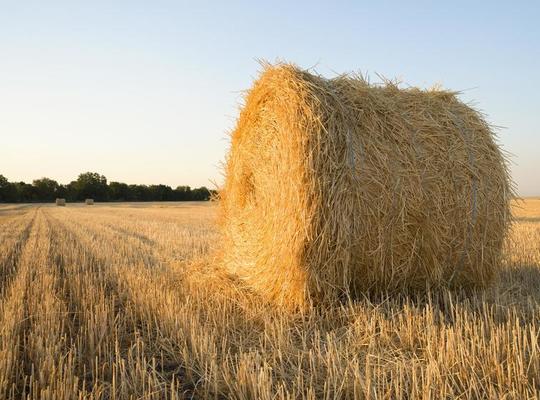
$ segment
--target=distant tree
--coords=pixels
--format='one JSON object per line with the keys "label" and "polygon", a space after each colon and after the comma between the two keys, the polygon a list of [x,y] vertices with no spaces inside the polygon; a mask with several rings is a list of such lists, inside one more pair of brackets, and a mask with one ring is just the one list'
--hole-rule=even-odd
{"label": "distant tree", "polygon": [[22,182],[14,183],[15,192],[16,192],[17,201],[22,202],[33,202],[37,200],[34,186],[21,181]]}
{"label": "distant tree", "polygon": [[70,183],[66,185],[66,200],[71,201],[76,201],[78,198],[78,185],[77,181],[71,181]]}
{"label": "distant tree", "polygon": [[127,201],[131,200],[130,189],[128,185],[124,183],[118,182],[110,182],[108,186],[109,199],[115,201]]}
{"label": "distant tree", "polygon": [[0,202],[7,202],[8,200],[8,191],[10,184],[8,180],[4,176],[0,174]]}
{"label": "distant tree", "polygon": [[128,185],[129,195],[128,199],[125,200],[134,201],[140,201],[140,196],[139,189],[138,185],[133,184],[129,184],[131,185]]}
{"label": "distant tree", "polygon": [[129,185],[130,195],[131,196],[130,200],[133,201],[150,201],[151,199],[151,193],[148,186],[144,185]]}
{"label": "distant tree", "polygon": [[40,201],[51,201],[58,197],[59,197],[57,193],[60,185],[54,180],[44,177],[45,178],[38,179],[33,181],[35,200]]}
{"label": "distant tree", "polygon": [[112,182],[108,185],[106,177],[94,172],[86,172],[79,175],[77,179],[64,186],[51,178],[43,178],[34,180],[32,184],[21,182],[11,183],[4,176],[0,174],[0,202],[36,202],[51,201],[57,198],[64,198],[69,201],[83,200],[87,198],[92,198],[98,201],[200,201],[209,200],[213,193],[205,187],[192,189],[188,186],[179,186],[174,189],[167,185],[162,184],[152,185],[130,185],[119,182]]}
{"label": "distant tree", "polygon": [[19,200],[17,191],[15,185],[7,180],[3,175],[0,175],[0,202],[18,202]]}
{"label": "distant tree", "polygon": [[210,199],[211,192],[210,194],[210,192],[206,187],[202,186],[204,187],[197,188],[192,191],[191,196],[191,200],[198,201],[206,201]]}
{"label": "distant tree", "polygon": [[186,201],[191,200],[191,188],[188,186],[179,186],[175,189],[174,194],[174,196],[176,201]]}
{"label": "distant tree", "polygon": [[73,188],[75,192],[74,195],[77,200],[83,200],[87,198],[92,198],[98,201],[106,201],[108,192],[107,181],[106,177],[94,172],[88,172],[84,173],[81,173],[78,177]]}
{"label": "distant tree", "polygon": [[150,200],[153,201],[168,201],[173,200],[173,189],[169,186],[161,184],[157,185],[151,185],[149,188]]}
{"label": "distant tree", "polygon": [[59,184],[56,191],[56,198],[63,198],[67,199],[69,196],[68,186],[66,185]]}
{"label": "distant tree", "polygon": [[138,185],[140,196],[142,201],[152,201],[152,192],[149,186],[145,185]]}

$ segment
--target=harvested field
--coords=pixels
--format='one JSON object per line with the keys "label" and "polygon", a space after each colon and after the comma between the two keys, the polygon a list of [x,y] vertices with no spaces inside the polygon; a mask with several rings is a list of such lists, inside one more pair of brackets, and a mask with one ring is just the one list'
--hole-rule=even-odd
{"label": "harvested field", "polygon": [[530,199],[512,208],[516,218],[506,245],[501,276],[492,287],[469,294],[446,290],[422,297],[390,296],[368,297],[289,315],[266,303],[241,282],[219,272],[212,254],[221,240],[215,224],[217,207],[210,203],[97,204],[93,207],[73,203],[70,207],[0,205],[0,399],[178,399],[189,398],[292,399],[497,398],[520,399],[540,397],[540,199]]}

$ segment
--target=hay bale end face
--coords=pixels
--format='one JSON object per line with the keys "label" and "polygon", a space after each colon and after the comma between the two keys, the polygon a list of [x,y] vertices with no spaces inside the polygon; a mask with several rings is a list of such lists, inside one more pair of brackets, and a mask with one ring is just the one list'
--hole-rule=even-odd
{"label": "hay bale end face", "polygon": [[94,205],[94,200],[92,199],[86,199],[85,202],[86,205]]}
{"label": "hay bale end face", "polygon": [[55,204],[58,206],[65,206],[66,204],[66,200],[63,198],[58,198],[55,200]]}
{"label": "hay bale end face", "polygon": [[248,94],[232,138],[226,165],[226,180],[221,200],[222,226],[224,235],[223,266],[269,300],[288,306],[301,306],[312,300],[333,299],[343,294],[371,291],[421,290],[443,286],[480,287],[490,282],[500,266],[501,248],[510,219],[509,200],[512,194],[506,162],[494,139],[494,134],[478,112],[459,101],[454,93],[438,90],[401,89],[392,83],[375,86],[353,75],[327,79],[288,65],[268,66]]}

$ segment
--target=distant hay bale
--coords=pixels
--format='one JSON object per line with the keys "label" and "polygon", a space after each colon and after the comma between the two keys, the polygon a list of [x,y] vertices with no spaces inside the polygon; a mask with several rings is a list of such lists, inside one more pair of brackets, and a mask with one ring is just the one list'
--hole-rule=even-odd
{"label": "distant hay bale", "polygon": [[509,202],[512,192],[506,162],[490,128],[479,113],[458,100],[455,93],[440,90],[400,89],[396,84],[372,85],[356,75],[326,79],[288,65],[268,66],[248,94],[232,139],[226,166],[226,180],[222,194],[223,264],[229,272],[236,274],[253,289],[272,301],[289,306],[301,306],[310,300],[333,299],[342,295],[374,291],[421,290],[440,287],[482,287],[491,281],[500,266],[501,248],[510,219]]}
{"label": "distant hay bale", "polygon": [[55,202],[57,206],[65,206],[66,204],[66,200],[63,198],[56,198]]}
{"label": "distant hay bale", "polygon": [[86,205],[94,205],[94,200],[92,199],[86,199],[85,202]]}

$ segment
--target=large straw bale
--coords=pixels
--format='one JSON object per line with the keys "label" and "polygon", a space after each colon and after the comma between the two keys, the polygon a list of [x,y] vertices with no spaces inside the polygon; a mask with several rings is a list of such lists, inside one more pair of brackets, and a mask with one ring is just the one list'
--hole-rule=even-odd
{"label": "large straw bale", "polygon": [[65,198],[56,198],[55,203],[58,206],[64,206],[66,205],[66,201]]}
{"label": "large straw bale", "polygon": [[88,205],[94,205],[94,200],[90,198],[86,199],[85,200],[85,204]]}
{"label": "large straw bale", "polygon": [[424,290],[443,286],[482,287],[490,282],[500,266],[501,247],[509,222],[509,199],[512,194],[506,162],[490,128],[479,113],[458,100],[455,93],[441,90],[400,89],[396,84],[372,85],[356,75],[325,79],[289,65],[268,66],[248,94],[232,139],[226,166],[226,179],[221,202],[224,239],[223,263],[227,270],[237,275],[253,289],[272,301],[289,306],[301,306],[310,301],[369,291]]}

